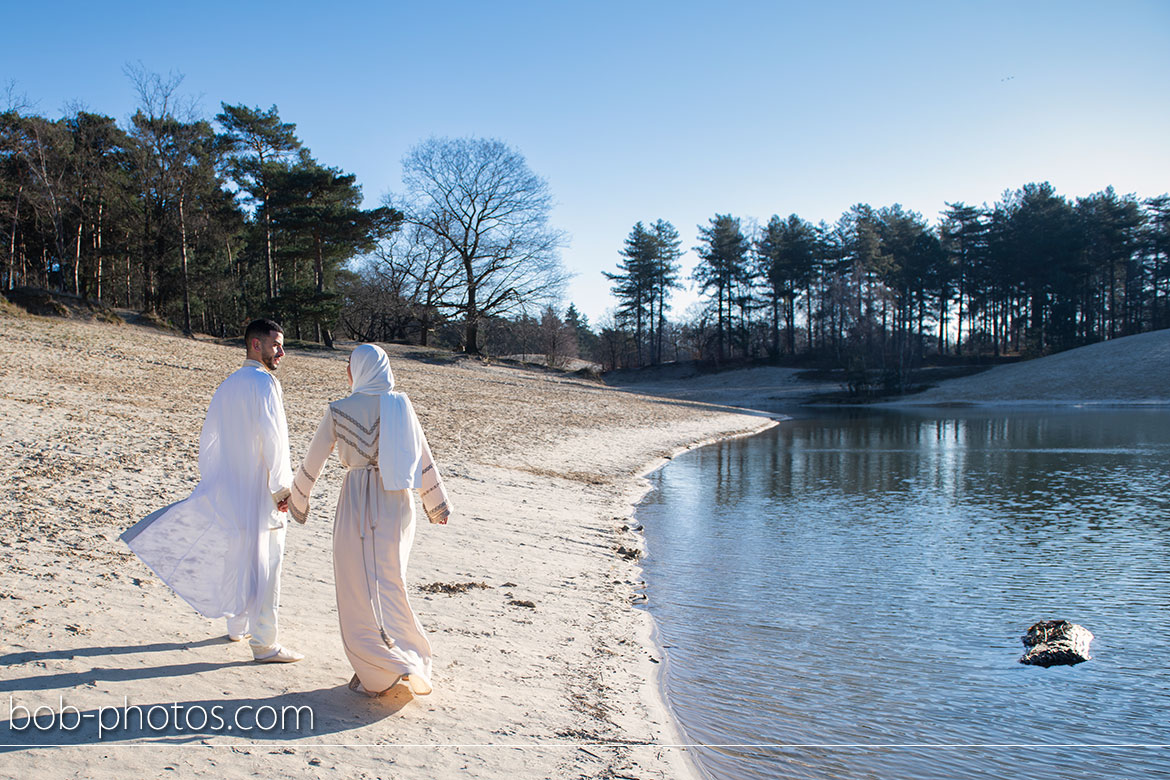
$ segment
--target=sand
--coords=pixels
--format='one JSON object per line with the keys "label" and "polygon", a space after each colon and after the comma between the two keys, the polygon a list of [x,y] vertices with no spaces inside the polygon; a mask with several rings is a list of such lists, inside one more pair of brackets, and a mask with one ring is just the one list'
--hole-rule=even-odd
{"label": "sand", "polygon": [[[946,380],[922,392],[860,406],[894,407],[917,406],[1092,406],[1160,406],[1170,404],[1170,329],[1115,339],[1031,360],[999,366],[969,376]],[[821,400],[826,395],[840,396],[845,387],[839,382],[807,379],[809,371],[793,368],[761,366],[707,374],[695,373],[693,367],[664,367],[655,372],[632,373],[606,380],[629,392],[750,409],[806,415],[819,409],[849,406],[840,398],[832,403]]]}
{"label": "sand", "polygon": [[[308,655],[306,661],[279,667],[253,664],[247,647],[226,642],[222,622],[200,618],[119,543],[118,535],[145,513],[187,495],[197,480],[196,445],[205,409],[215,386],[242,362],[242,348],[130,326],[0,314],[0,776],[109,778],[159,776],[172,769],[180,777],[674,778],[693,776],[685,750],[658,692],[659,650],[652,643],[649,614],[635,606],[642,589],[637,562],[616,552],[641,540],[629,529],[632,506],[646,483],[638,476],[672,454],[700,442],[763,429],[768,417],[672,399],[655,399],[544,371],[476,362],[423,348],[389,347],[399,387],[411,395],[445,475],[455,510],[450,526],[420,525],[409,571],[412,600],[435,648],[434,694],[413,698],[404,686],[376,701],[357,696],[345,688],[351,672],[338,639],[330,557],[330,525],[341,474],[332,458],[315,495],[309,525],[290,527],[281,602],[281,642]],[[294,464],[305,450],[327,402],[344,394],[346,351],[290,350],[281,370]],[[269,724],[285,706],[312,707],[313,729],[223,730],[211,715]],[[54,730],[19,729],[27,720],[12,707],[75,707]],[[456,593],[428,592],[426,585],[476,583]],[[130,728],[111,727],[126,704]],[[134,720],[149,712],[157,729]]]}
{"label": "sand", "polygon": [[1170,403],[1170,330],[1161,330],[1111,340],[1028,361],[1000,366],[971,376],[949,380],[923,392],[893,401],[886,405],[948,406],[953,405],[1083,405],[1098,406],[1121,405],[1161,405]]}

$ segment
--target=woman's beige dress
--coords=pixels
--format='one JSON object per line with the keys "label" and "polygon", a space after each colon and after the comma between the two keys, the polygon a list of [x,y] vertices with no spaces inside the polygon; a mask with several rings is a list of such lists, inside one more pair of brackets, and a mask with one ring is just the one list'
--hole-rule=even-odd
{"label": "woman's beige dress", "polygon": [[[357,394],[331,403],[294,478],[289,507],[294,519],[303,524],[307,518],[312,489],[334,447],[346,471],[336,510],[333,534],[333,558],[340,629],[346,654],[364,688],[372,693],[387,690],[406,674],[414,693],[429,693],[431,686],[431,649],[423,629],[409,603],[405,582],[406,569],[415,529],[413,501],[409,490],[385,491],[378,469],[379,405],[378,396]],[[431,523],[445,523],[450,513],[446,492],[424,437],[419,491],[423,507]]]}

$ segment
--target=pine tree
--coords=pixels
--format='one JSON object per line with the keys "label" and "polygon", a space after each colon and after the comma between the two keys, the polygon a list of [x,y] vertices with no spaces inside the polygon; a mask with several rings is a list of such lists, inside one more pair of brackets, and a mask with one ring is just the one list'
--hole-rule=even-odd
{"label": "pine tree", "polygon": [[718,214],[705,226],[698,226],[701,245],[695,248],[701,260],[692,273],[702,293],[713,294],[716,313],[716,347],[718,360],[726,359],[726,344],[729,326],[732,320],[732,307],[735,302],[733,294],[737,287],[750,282],[751,273],[747,265],[749,243],[740,228],[740,219]]}
{"label": "pine tree", "polygon": [[618,311],[622,319],[633,323],[638,365],[643,365],[643,335],[646,324],[652,322],[654,291],[653,287],[659,249],[659,242],[655,234],[648,230],[642,222],[638,222],[631,231],[620,254],[623,260],[619,262],[617,273],[602,272],[605,277],[614,283],[610,290],[618,300]]}
{"label": "pine tree", "polygon": [[241,105],[232,106],[221,102],[222,112],[215,118],[225,130],[221,140],[227,153],[229,174],[256,205],[264,228],[267,296],[270,301],[278,292],[272,232],[272,212],[269,201],[272,195],[272,179],[283,171],[301,145],[295,134],[296,124],[281,122],[275,104],[266,111]]}
{"label": "pine tree", "polygon": [[806,290],[811,281],[816,251],[816,234],[813,226],[793,213],[785,221],[774,215],[755,244],[759,275],[763,281],[771,309],[772,349],[773,358],[779,355],[780,309],[783,301],[789,354],[795,354],[795,302],[801,290]]}

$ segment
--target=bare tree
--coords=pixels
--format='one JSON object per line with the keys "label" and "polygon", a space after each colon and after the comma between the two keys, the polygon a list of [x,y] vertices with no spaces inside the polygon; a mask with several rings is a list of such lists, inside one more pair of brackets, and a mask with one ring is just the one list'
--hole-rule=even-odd
{"label": "bare tree", "polygon": [[[195,100],[181,96],[177,93],[184,76],[173,73],[166,77],[147,71],[140,65],[126,65],[125,72],[132,82],[139,97],[140,107],[131,120],[132,127],[131,136],[138,143],[141,161],[160,215],[173,209],[177,214],[185,333],[192,333],[191,318],[189,272],[189,242],[187,216],[196,189],[207,180],[214,178],[214,167],[211,161],[214,150],[214,134],[209,123],[200,119]],[[161,264],[161,257],[156,257],[156,263]]]}
{"label": "bare tree", "polygon": [[403,160],[405,196],[400,206],[408,222],[437,240],[444,254],[456,259],[463,274],[457,297],[448,297],[442,302],[465,317],[465,352],[479,353],[479,327],[482,317],[511,315],[556,300],[567,278],[557,251],[566,243],[566,235],[547,224],[552,202],[547,183],[528,168],[523,156],[499,140],[467,138],[431,138],[415,146]]}

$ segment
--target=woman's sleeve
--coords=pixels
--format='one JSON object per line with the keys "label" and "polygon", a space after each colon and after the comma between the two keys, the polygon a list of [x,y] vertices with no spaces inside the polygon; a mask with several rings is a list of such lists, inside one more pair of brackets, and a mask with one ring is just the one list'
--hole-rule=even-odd
{"label": "woman's sleeve", "polygon": [[307,520],[312,490],[329,456],[333,450],[336,441],[331,410],[327,407],[325,414],[311,442],[304,459],[293,477],[293,486],[289,501],[289,510],[294,520],[303,525]]}
{"label": "woman's sleeve", "polygon": [[451,508],[445,488],[424,434],[422,438],[422,455],[420,460],[421,478],[419,489],[422,505],[430,523],[435,524],[446,524],[451,512]]}

